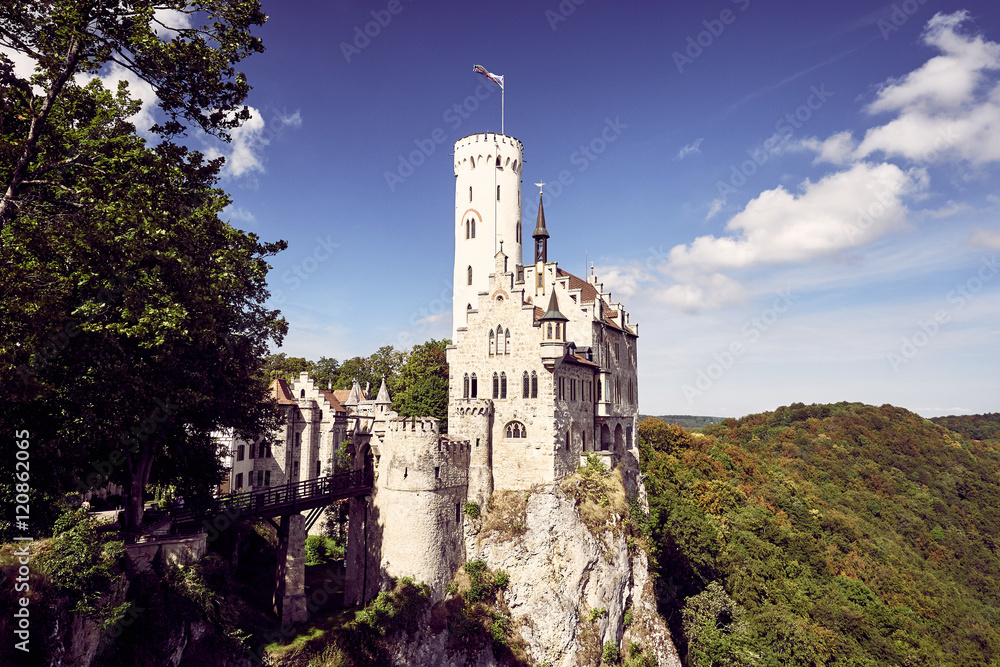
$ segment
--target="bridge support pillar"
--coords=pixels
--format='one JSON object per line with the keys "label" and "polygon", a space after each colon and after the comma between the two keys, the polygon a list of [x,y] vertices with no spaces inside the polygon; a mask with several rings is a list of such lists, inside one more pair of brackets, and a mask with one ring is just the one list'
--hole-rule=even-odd
{"label": "bridge support pillar", "polygon": [[276,585],[273,598],[274,610],[283,623],[294,623],[306,621],[308,616],[305,591],[305,517],[297,513],[290,516],[281,516],[278,533],[279,544],[277,562]]}

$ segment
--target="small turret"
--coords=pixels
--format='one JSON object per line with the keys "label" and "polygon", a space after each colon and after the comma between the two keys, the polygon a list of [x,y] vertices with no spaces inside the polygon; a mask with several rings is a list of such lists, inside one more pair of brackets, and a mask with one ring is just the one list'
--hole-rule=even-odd
{"label": "small turret", "polygon": [[559,359],[565,356],[565,345],[567,324],[569,320],[559,309],[555,290],[553,286],[547,310],[539,320],[540,324],[542,340],[542,360],[544,365],[551,370]]}
{"label": "small turret", "polygon": [[543,263],[547,262],[547,241],[550,236],[545,225],[544,209],[543,204],[542,194],[540,191],[538,214],[537,216],[536,227],[532,235],[535,240],[535,263]]}

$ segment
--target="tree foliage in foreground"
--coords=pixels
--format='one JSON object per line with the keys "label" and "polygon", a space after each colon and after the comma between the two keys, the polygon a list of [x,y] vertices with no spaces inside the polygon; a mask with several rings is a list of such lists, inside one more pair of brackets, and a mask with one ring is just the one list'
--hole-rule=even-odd
{"label": "tree foliage in foreground", "polygon": [[[168,121],[159,131],[167,137],[180,133],[180,117],[221,135],[232,126],[247,87],[231,65],[260,46],[246,31],[263,20],[256,2],[132,3],[60,0],[49,3],[6,2],[0,10],[0,41],[34,57],[41,69],[31,82],[25,81],[0,57],[0,181],[6,185],[0,244],[0,379],[8,393],[0,412],[0,433],[28,430],[31,444],[32,532],[46,531],[45,513],[62,492],[99,487],[109,480],[125,486],[127,526],[135,530],[141,522],[144,489],[149,482],[174,486],[194,505],[222,475],[212,432],[226,427],[251,440],[275,427],[277,414],[260,379],[268,344],[279,343],[287,327],[276,311],[265,309],[267,258],[285,247],[235,229],[218,217],[230,199],[216,186],[221,163],[166,141],[149,148],[128,119],[140,108],[122,87],[114,94],[95,79],[83,86],[73,76],[119,60],[155,85]],[[202,32],[182,30],[171,40],[160,40],[150,26],[155,8],[168,8],[215,21]],[[0,498],[10,508],[11,485],[0,482]],[[230,111],[215,118],[214,107]]]}
{"label": "tree foliage in foreground", "polygon": [[653,549],[660,578],[659,597],[688,665],[707,665],[996,666],[1000,659],[1000,441],[968,441],[908,411],[894,407],[841,403],[833,405],[794,405],[718,424],[693,434],[655,420],[644,420],[639,428],[642,463],[653,523]]}

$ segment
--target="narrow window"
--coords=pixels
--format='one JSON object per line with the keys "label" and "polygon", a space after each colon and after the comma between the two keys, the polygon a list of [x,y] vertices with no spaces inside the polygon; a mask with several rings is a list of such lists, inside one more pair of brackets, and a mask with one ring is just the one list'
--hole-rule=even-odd
{"label": "narrow window", "polygon": [[236,477],[236,490],[239,490],[243,488],[243,473],[238,473]]}
{"label": "narrow window", "polygon": [[571,435],[569,429],[566,433],[565,447],[566,451],[570,451],[570,441]]}
{"label": "narrow window", "polygon": [[586,430],[581,431],[582,443],[582,451],[586,451]]}
{"label": "narrow window", "polygon": [[255,456],[255,449],[256,449],[253,445],[249,445],[248,450],[249,458],[254,460]]}
{"label": "narrow window", "polygon": [[264,485],[266,486],[270,486],[270,471],[264,471]]}
{"label": "narrow window", "polygon": [[556,341],[561,339],[561,335],[560,331],[561,323],[557,322],[555,326],[555,337]]}
{"label": "narrow window", "polygon": [[455,519],[457,524],[461,521],[461,517],[460,510],[461,507],[459,503],[455,503]]}
{"label": "narrow window", "polygon": [[519,221],[516,226],[516,242],[520,244],[522,241],[521,223]]}
{"label": "narrow window", "polygon": [[440,478],[440,466],[436,466],[434,470],[435,470],[435,478],[438,479]]}
{"label": "narrow window", "polygon": [[501,168],[501,159],[499,155],[498,155],[496,159],[496,161],[495,166],[499,168],[500,166]]}
{"label": "narrow window", "polygon": [[548,323],[547,326],[547,337],[548,339],[552,339],[553,335],[552,323]]}
{"label": "narrow window", "polygon": [[297,480],[298,479],[299,469],[299,461],[294,461],[293,466],[293,478]]}
{"label": "narrow window", "polygon": [[498,374],[494,371],[493,378],[493,389],[492,394],[494,399],[499,399],[499,378]]}
{"label": "narrow window", "polygon": [[505,372],[501,372],[500,383],[500,399],[507,399],[507,377]]}
{"label": "narrow window", "polygon": [[492,356],[495,354],[495,349],[496,341],[495,332],[492,330],[490,330],[489,337],[489,355]]}
{"label": "narrow window", "polygon": [[243,461],[245,457],[245,445],[239,445],[237,449],[237,461]]}
{"label": "narrow window", "polygon": [[472,202],[473,192],[471,185],[469,188],[469,201]]}
{"label": "narrow window", "polygon": [[469,265],[467,269],[467,284],[472,286],[473,282],[473,271],[471,265]]}
{"label": "narrow window", "polygon": [[530,390],[529,387],[529,376],[527,371],[524,371],[522,378],[522,398],[528,398]]}
{"label": "narrow window", "polygon": [[471,222],[471,238],[475,238],[476,236],[476,223],[475,218],[472,218],[470,222]]}
{"label": "narrow window", "polygon": [[317,459],[315,466],[315,476],[319,478],[321,471],[321,462]]}
{"label": "narrow window", "polygon": [[263,442],[259,444],[258,455],[259,458],[264,458],[265,456],[266,446]]}
{"label": "narrow window", "polygon": [[509,356],[510,352],[510,330],[506,328],[504,336],[504,354]]}
{"label": "narrow window", "polygon": [[536,371],[532,371],[531,376],[531,398],[537,398],[538,394],[538,379]]}
{"label": "narrow window", "polygon": [[[497,346],[496,351],[497,355],[505,354],[501,349],[502,342],[501,338],[503,335],[503,331],[502,327],[498,325],[496,332]],[[498,297],[498,301],[502,298]]]}
{"label": "narrow window", "polygon": [[476,398],[478,394],[478,386],[477,377],[474,372],[471,376],[471,387],[470,394],[471,398]]}
{"label": "narrow window", "polygon": [[468,373],[465,373],[463,380],[463,398],[467,399],[469,398],[470,382]]}
{"label": "narrow window", "polygon": [[497,201],[500,201],[500,187],[502,187],[498,185],[497,188],[497,192],[496,197]]}
{"label": "narrow window", "polygon": [[466,239],[470,239],[470,229],[471,225],[469,220],[465,220],[465,234]]}

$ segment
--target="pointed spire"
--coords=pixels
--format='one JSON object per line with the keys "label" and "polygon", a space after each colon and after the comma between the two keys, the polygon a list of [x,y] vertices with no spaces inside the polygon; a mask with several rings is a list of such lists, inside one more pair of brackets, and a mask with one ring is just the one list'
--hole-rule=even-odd
{"label": "pointed spire", "polygon": [[361,396],[360,385],[355,378],[350,393],[347,399],[344,403],[345,407],[347,405],[357,406],[361,401]]}
{"label": "pointed spire", "polygon": [[540,190],[539,199],[539,204],[536,227],[532,235],[535,241],[535,263],[543,262],[547,262],[547,241],[550,235],[546,228],[543,203],[543,195]]}
{"label": "pointed spire", "polygon": [[551,292],[550,298],[547,310],[543,316],[538,321],[553,321],[566,322],[570,320],[567,317],[559,311],[555,290],[554,288]]}
{"label": "pointed spire", "polygon": [[391,399],[389,395],[384,377],[383,377],[379,391],[375,400],[375,404],[391,404]]}

